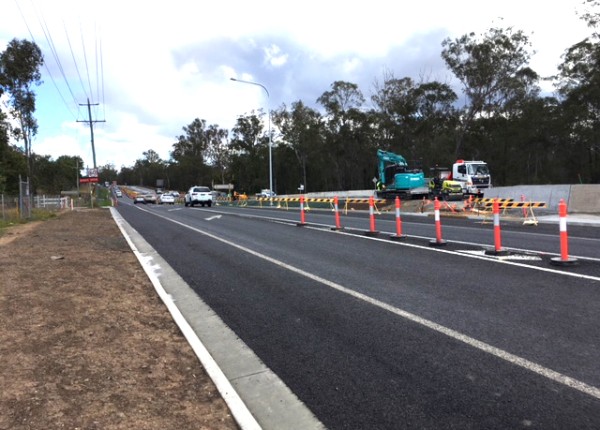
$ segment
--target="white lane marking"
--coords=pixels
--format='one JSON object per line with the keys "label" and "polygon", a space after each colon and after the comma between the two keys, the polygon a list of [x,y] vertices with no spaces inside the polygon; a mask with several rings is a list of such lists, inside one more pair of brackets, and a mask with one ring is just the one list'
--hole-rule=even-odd
{"label": "white lane marking", "polygon": [[157,216],[233,247],[285,269],[315,281],[348,295],[428,328],[513,364],[535,373],[548,379],[564,385],[596,398],[600,400],[600,389],[573,378],[567,376],[526,359],[508,352],[496,347],[424,318],[338,284],[266,255],[219,237],[210,233],[169,218],[156,214]]}
{"label": "white lane marking", "polygon": [[205,218],[208,222],[209,221],[216,219],[219,219],[223,216],[221,215],[215,215],[213,216],[212,216]]}
{"label": "white lane marking", "polygon": [[[409,247],[436,252],[445,253],[450,255],[461,256],[466,258],[470,258],[488,261],[489,262],[495,262],[499,264],[504,264],[550,273],[558,275],[574,277],[575,278],[591,280],[600,282],[600,277],[562,271],[544,267],[540,267],[512,261],[508,261],[485,255],[476,255],[447,250],[419,245],[400,242],[392,242],[387,239],[383,239],[365,236],[363,239],[382,241],[388,243],[392,243],[397,246],[402,246]],[[342,232],[336,232],[336,234],[345,234]]]}
{"label": "white lane marking", "polygon": [[[322,224],[312,223],[303,228],[309,229],[312,228],[316,230],[327,232],[333,234],[345,234],[365,240],[372,240],[379,241],[398,246],[410,247],[427,251],[445,253],[450,255],[461,256],[465,258],[471,258],[504,264],[565,276],[596,281],[600,282],[600,277],[593,276],[569,272],[543,267],[529,265],[512,261],[503,260],[496,257],[484,255],[476,255],[427,246],[420,245],[397,241],[393,242],[388,239],[383,239],[376,237],[353,234],[342,231],[323,230],[332,226],[328,224]],[[266,220],[288,225],[296,222],[285,218],[280,218],[264,217],[255,215],[241,214],[222,211],[218,213],[246,218]],[[526,250],[515,248],[506,248],[506,250],[518,252],[525,252],[541,254],[541,252],[533,250]],[[456,244],[489,247],[489,245],[458,241],[451,241]],[[573,256],[572,257],[584,260],[593,261],[600,261],[599,259],[588,257]],[[430,237],[407,235],[407,237],[431,240]],[[344,228],[347,230],[352,230],[361,232],[366,230],[353,228]],[[561,254],[547,253],[543,253],[544,255],[553,256],[558,256]],[[155,213],[144,209],[140,207],[140,209],[157,216],[161,216]],[[384,234],[394,234],[396,233],[382,232]],[[177,222],[165,217],[166,220]],[[319,226],[321,228],[314,228],[313,225]]]}
{"label": "white lane marking", "polygon": [[516,254],[510,255],[487,255],[485,250],[458,250],[455,252],[469,254],[471,255],[488,256],[489,258],[501,260],[513,260],[534,261],[540,261],[542,260],[539,256],[533,255]]}
{"label": "white lane marking", "polygon": [[[277,218],[270,216],[263,216],[255,214],[250,214],[234,213],[226,211],[220,211],[216,209],[212,211],[227,215],[238,216],[244,218],[251,218],[272,221],[277,221],[284,224],[296,223],[296,221],[285,218]],[[560,253],[546,252],[510,247],[505,248],[508,251],[543,254],[549,256],[560,256]],[[479,246],[483,248],[489,248],[490,244],[484,244],[473,242],[455,240],[451,240],[452,243],[462,245]],[[584,256],[572,255],[570,256],[582,260],[600,262],[600,258],[590,257]],[[558,237],[558,233],[556,236],[548,234],[520,232],[512,232],[521,235],[531,235],[553,237]],[[406,235],[407,237],[412,238],[429,240],[433,237],[428,237],[416,235]],[[311,222],[309,227],[314,225],[326,228],[334,227],[330,224],[323,224]],[[468,230],[470,227],[454,226],[447,226],[443,228],[460,229]],[[382,234],[394,235],[395,231],[380,230]],[[362,229],[348,227],[344,227],[345,230],[365,231]],[[394,222],[392,221],[383,219],[378,221],[383,224]],[[575,239],[599,241],[600,239],[582,238],[579,237]],[[438,251],[439,249],[428,247],[421,247],[423,249],[428,249],[434,251]],[[417,224],[422,226],[422,223],[406,222],[402,224]],[[399,242],[394,242],[398,245],[406,245],[405,243]],[[369,237],[362,237],[368,239],[373,239],[378,240],[377,238]],[[555,272],[558,274],[569,274],[566,272]],[[600,281],[600,278],[592,278],[592,279]],[[335,233],[342,233],[339,230]],[[445,251],[452,253],[454,251]],[[580,275],[571,275],[578,277]],[[383,241],[389,242],[387,239]],[[419,247],[419,245],[414,246]]]}

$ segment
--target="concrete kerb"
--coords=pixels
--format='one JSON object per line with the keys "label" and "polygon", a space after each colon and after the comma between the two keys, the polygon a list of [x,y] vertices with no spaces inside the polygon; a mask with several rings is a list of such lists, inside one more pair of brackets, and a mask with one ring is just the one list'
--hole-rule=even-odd
{"label": "concrete kerb", "polygon": [[114,219],[155,288],[218,389],[221,395],[228,405],[236,421],[242,430],[253,429],[325,429],[323,425],[312,413],[291,391],[235,334],[144,239],[127,223],[115,209],[110,208]]}

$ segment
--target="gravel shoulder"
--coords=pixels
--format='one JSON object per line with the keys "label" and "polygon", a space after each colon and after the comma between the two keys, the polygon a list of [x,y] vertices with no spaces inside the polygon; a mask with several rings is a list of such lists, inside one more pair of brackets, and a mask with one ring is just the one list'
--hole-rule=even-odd
{"label": "gravel shoulder", "polygon": [[0,234],[0,355],[2,362],[0,369],[0,429],[64,428],[73,429],[239,429],[229,409],[162,302],[106,209],[67,211],[50,220],[9,227]]}

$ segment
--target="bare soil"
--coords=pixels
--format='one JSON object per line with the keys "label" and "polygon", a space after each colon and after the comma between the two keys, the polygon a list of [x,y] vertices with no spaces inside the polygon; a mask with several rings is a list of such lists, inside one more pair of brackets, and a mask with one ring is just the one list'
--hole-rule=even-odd
{"label": "bare soil", "polygon": [[65,212],[50,220],[11,227],[0,233],[0,429],[239,429],[229,409],[159,298],[106,208]]}

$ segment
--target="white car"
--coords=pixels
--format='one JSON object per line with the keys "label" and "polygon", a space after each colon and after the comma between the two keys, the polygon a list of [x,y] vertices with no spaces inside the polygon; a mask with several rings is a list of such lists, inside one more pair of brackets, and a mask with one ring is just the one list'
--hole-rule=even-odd
{"label": "white car", "polygon": [[122,191],[120,189],[116,189],[115,192],[116,197],[120,198],[121,196],[122,198]]}
{"label": "white car", "polygon": [[256,194],[256,197],[259,198],[267,198],[276,197],[276,193],[268,189],[262,189],[261,192]]}
{"label": "white car", "polygon": [[212,193],[209,187],[205,186],[192,186],[185,195],[184,199],[184,203],[186,207],[190,206],[194,206],[195,204],[199,204],[204,207],[206,205],[211,208],[212,202]]}
{"label": "white car", "polygon": [[175,199],[173,195],[169,193],[164,193],[160,195],[159,200],[159,204],[169,204],[174,205],[175,203]]}

